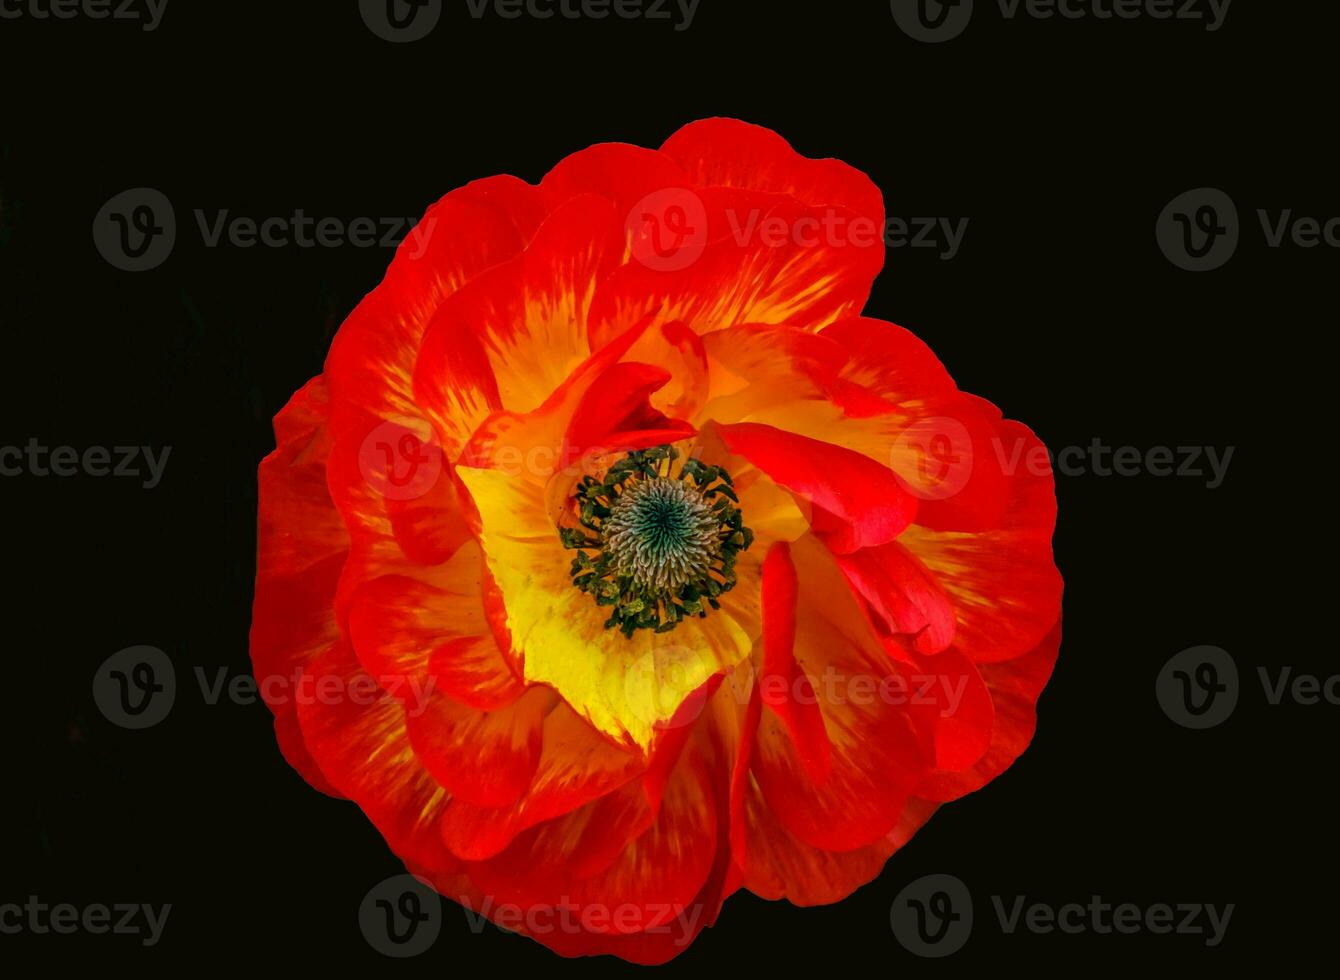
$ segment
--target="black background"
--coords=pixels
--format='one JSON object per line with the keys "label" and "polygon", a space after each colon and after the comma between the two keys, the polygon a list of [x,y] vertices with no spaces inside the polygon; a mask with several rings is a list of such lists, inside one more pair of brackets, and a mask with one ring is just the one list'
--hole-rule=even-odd
{"label": "black background", "polygon": [[[1307,299],[1335,269],[1334,249],[1266,248],[1255,208],[1334,217],[1334,83],[1320,7],[1237,0],[1218,33],[1193,22],[1004,19],[986,2],[963,37],[929,46],[901,34],[884,2],[809,5],[703,0],[688,31],[663,22],[472,19],[456,0],[427,40],[391,45],[365,28],[354,3],[172,3],[157,31],[115,22],[0,20],[0,332],[5,345],[3,444],[171,446],[161,486],[108,478],[4,477],[7,579],[6,816],[16,823],[5,845],[0,901],[173,904],[160,944],[143,950],[136,936],[0,936],[0,964],[22,951],[52,965],[77,956],[152,970],[275,963],[360,970],[392,966],[364,942],[355,915],[366,891],[401,868],[359,810],[313,791],[280,758],[263,705],[206,704],[193,673],[245,675],[255,544],[256,463],[274,446],[269,419],[316,372],[343,317],[382,276],[391,252],[378,248],[206,248],[193,210],[251,216],[415,217],[446,191],[476,177],[508,171],[533,182],[565,154],[606,139],[655,146],[687,120],[727,114],[775,128],[806,156],[838,156],[870,174],[894,216],[970,218],[960,255],[942,262],[933,249],[892,248],[867,310],[923,336],[961,384],[1032,426],[1049,446],[1236,446],[1226,479],[1060,476],[1056,557],[1066,579],[1065,638],[1032,749],[996,783],[941,810],[873,883],[836,906],[805,910],[736,894],[713,927],[668,969],[918,970],[930,965],[903,950],[889,930],[889,906],[902,886],[926,873],[953,873],[972,889],[979,921],[969,945],[939,967],[950,972],[1051,965],[1268,963],[1329,941],[1335,901],[1311,897],[1309,882],[1328,880],[1334,852],[1317,837],[1333,775],[1334,707],[1266,704],[1256,666],[1334,673],[1328,480],[1320,401],[1335,310]],[[1199,936],[1003,934],[990,895],[1045,901],[1236,904],[1224,944],[1211,950]],[[1174,268],[1156,247],[1154,221],[1173,196],[1202,185],[1224,188],[1243,213],[1243,244],[1226,268],[1200,275]],[[1170,655],[1196,644],[1219,644],[1236,657],[1244,687],[1236,715],[1208,733],[1176,727],[1154,700],[1154,678]],[[123,731],[100,716],[89,691],[94,669],[115,650],[153,644],[175,659],[180,687],[170,718],[146,732]],[[94,214],[113,194],[143,185],[164,191],[178,213],[178,245],[161,268],[132,275],[103,262],[89,234]],[[481,936],[448,904],[441,938],[406,969],[624,970],[618,961],[568,961],[489,926]]]}

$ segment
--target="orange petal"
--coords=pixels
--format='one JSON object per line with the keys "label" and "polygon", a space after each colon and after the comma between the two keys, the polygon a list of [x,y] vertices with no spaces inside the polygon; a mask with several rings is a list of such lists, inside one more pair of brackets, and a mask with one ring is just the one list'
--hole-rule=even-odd
{"label": "orange petal", "polygon": [[333,605],[336,588],[349,549],[349,537],[327,490],[325,472],[332,441],[327,425],[328,398],[325,380],[317,376],[296,394],[274,419],[277,447],[259,466],[257,578],[250,635],[250,652],[258,687],[275,716],[276,735],[286,759],[311,783],[325,792],[337,794],[309,754],[296,721],[293,699],[297,673],[338,639],[339,634]]}
{"label": "orange petal", "polygon": [[505,807],[517,801],[530,785],[540,758],[543,720],[558,700],[551,690],[534,686],[513,703],[486,713],[467,706],[434,689],[421,704],[406,707],[406,727],[414,752],[434,778],[455,797],[483,807]]}
{"label": "orange petal", "polygon": [[865,218],[873,225],[883,228],[884,214],[882,194],[866,174],[837,159],[809,159],[798,154],[782,136],[766,128],[730,118],[709,118],[686,124],[664,143],[660,152],[678,163],[699,186],[725,186],[787,194],[810,206],[835,205]]}
{"label": "orange petal", "polygon": [[832,557],[820,541],[809,535],[792,545],[799,581],[796,621],[795,660],[816,683],[819,707],[831,747],[831,768],[824,784],[816,784],[807,773],[794,742],[778,718],[766,712],[761,716],[751,767],[767,803],[785,828],[804,843],[826,850],[845,851],[872,844],[894,828],[926,766],[908,710],[884,693],[894,667],[871,632]]}
{"label": "orange petal", "polygon": [[568,706],[560,704],[544,719],[540,757],[531,783],[520,800],[504,808],[481,807],[463,800],[453,800],[442,822],[443,839],[453,852],[467,860],[484,860],[500,853],[516,836],[531,827],[567,813],[618,789],[643,773],[646,763],[636,754],[621,750],[599,735]]}
{"label": "orange petal", "polygon": [[442,843],[438,824],[449,800],[447,792],[428,774],[410,746],[402,704],[378,689],[346,645],[338,643],[310,664],[297,700],[297,713],[305,742],[331,784],[363,809],[396,853],[404,859],[437,871],[458,871],[459,864]]}

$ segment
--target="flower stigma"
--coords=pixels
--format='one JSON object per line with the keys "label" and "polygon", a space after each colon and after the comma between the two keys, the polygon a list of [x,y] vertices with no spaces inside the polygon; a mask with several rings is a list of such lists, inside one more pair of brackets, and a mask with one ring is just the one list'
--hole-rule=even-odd
{"label": "flower stigma", "polygon": [[597,605],[613,607],[604,628],[619,628],[627,638],[642,628],[665,634],[690,617],[706,617],[709,609],[720,608],[719,596],[736,586],[735,558],[753,543],[753,531],[745,526],[731,478],[725,470],[690,457],[676,468],[680,453],[671,445],[630,452],[611,466],[600,480],[588,474],[576,485],[572,502],[579,526],[559,528],[563,547],[578,550],[570,568],[573,585],[594,597]]}

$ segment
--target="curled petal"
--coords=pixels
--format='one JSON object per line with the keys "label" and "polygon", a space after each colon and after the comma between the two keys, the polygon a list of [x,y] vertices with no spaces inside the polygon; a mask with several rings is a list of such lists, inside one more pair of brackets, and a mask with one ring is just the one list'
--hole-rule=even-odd
{"label": "curled petal", "polygon": [[954,638],[955,624],[954,606],[934,575],[901,542],[892,543],[838,556],[838,563],[854,590],[861,596],[890,632],[910,635],[917,650],[926,654],[944,650]]}
{"label": "curled petal", "polygon": [[865,457],[833,445],[757,423],[737,423],[718,427],[729,450],[746,458],[776,482],[809,502],[815,509],[814,525],[835,552],[845,553],[890,542],[905,530],[916,512],[916,501],[890,470]]}
{"label": "curled petal", "polygon": [[474,861],[485,860],[503,851],[518,834],[533,826],[566,814],[627,784],[645,771],[645,762],[637,755],[615,747],[586,724],[570,707],[560,704],[544,719],[540,755],[533,778],[521,799],[504,808],[481,807],[463,800],[453,800],[442,822],[442,836],[448,847],[461,858]]}
{"label": "curled petal", "polygon": [[796,620],[795,660],[816,683],[817,703],[832,748],[828,779],[818,785],[805,770],[797,748],[780,720],[765,712],[760,720],[751,766],[766,802],[789,833],[810,846],[833,851],[847,851],[872,844],[893,830],[927,766],[909,713],[896,699],[884,695],[893,665],[868,629],[838,568],[822,543],[807,537],[792,546],[799,580]]}
{"label": "curled petal", "polygon": [[[901,540],[933,576],[953,604],[957,620],[955,643],[966,655],[978,662],[1005,661],[1034,649],[1051,630],[1060,613],[1062,581],[1053,559],[1052,534],[1057,510],[1050,467],[1039,470],[1025,470],[1009,475],[1001,500],[1003,513],[995,528],[980,532],[937,530],[914,525]],[[1024,425],[1002,420],[996,423],[1002,442],[1016,443],[1031,453],[1042,445]]]}

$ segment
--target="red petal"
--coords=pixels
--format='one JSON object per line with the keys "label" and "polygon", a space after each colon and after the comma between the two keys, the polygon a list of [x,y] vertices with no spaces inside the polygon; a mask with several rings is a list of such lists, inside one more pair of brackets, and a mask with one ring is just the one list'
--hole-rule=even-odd
{"label": "red petal", "polygon": [[313,785],[325,792],[335,792],[307,751],[294,715],[295,687],[299,671],[339,638],[333,605],[336,587],[348,553],[349,537],[326,487],[326,463],[332,442],[326,423],[328,407],[325,379],[317,376],[297,393],[274,419],[277,447],[261,464],[258,473],[258,540],[257,573],[249,651],[259,689],[274,714],[276,734],[286,759]]}
{"label": "red petal", "polygon": [[868,629],[856,603],[827,549],[811,535],[792,545],[799,577],[795,656],[802,669],[818,681],[818,703],[831,746],[831,771],[821,786],[808,776],[792,741],[776,718],[765,711],[760,721],[751,767],[768,805],[789,832],[809,846],[842,852],[874,843],[894,828],[926,766],[916,740],[910,712],[885,693],[893,665]]}
{"label": "red petal", "polygon": [[699,186],[727,186],[787,194],[810,206],[833,205],[852,211],[883,231],[884,215],[882,195],[874,183],[863,173],[836,159],[811,159],[800,156],[780,135],[763,127],[728,118],[709,118],[690,123],[668,138],[660,151],[680,165]]}
{"label": "red petal", "polygon": [[570,155],[553,168],[541,181],[540,190],[552,209],[581,194],[598,194],[610,200],[627,226],[627,218],[640,202],[648,196],[669,188],[687,188],[690,184],[689,178],[670,158],[658,151],[621,143],[606,143],[591,146]]}
{"label": "red petal", "polygon": [[935,811],[936,804],[917,799],[909,800],[893,830],[872,844],[851,850],[838,852],[813,847],[798,840],[769,812],[756,789],[749,799],[749,824],[752,855],[744,883],[751,892],[767,900],[786,899],[798,906],[824,905],[840,901],[878,876],[891,855],[904,845]]}
{"label": "red petal", "polygon": [[596,286],[623,256],[623,234],[613,204],[593,194],[573,198],[549,216],[523,254],[484,273],[441,305],[426,334],[413,381],[414,394],[440,431],[452,457],[489,413],[501,409],[524,414],[538,407],[588,357],[587,314]]}
{"label": "red petal", "polygon": [[903,671],[909,675],[908,697],[928,708],[933,728],[933,750],[936,768],[948,772],[965,770],[974,765],[990,747],[995,719],[991,695],[977,667],[957,649],[951,648],[940,654],[919,658],[915,669]]}
{"label": "red petal", "polygon": [[377,688],[346,645],[337,644],[308,666],[297,700],[297,711],[305,742],[331,784],[363,809],[396,853],[406,860],[436,871],[457,871],[460,865],[442,844],[438,825],[448,799],[447,793],[426,771],[410,748],[401,704]]}
{"label": "red petal", "polygon": [[989,748],[970,770],[955,772],[939,771],[930,774],[917,792],[931,799],[951,800],[978,789],[1009,768],[1028,746],[1035,730],[1037,700],[1054,667],[1060,643],[1061,630],[1059,621],[1035,649],[1024,656],[1006,662],[978,665],[993,703],[994,717]]}
{"label": "red petal", "polygon": [[386,505],[393,535],[409,561],[425,565],[435,565],[448,561],[461,545],[473,537],[465,515],[472,505],[449,471],[434,481],[427,491],[420,496],[403,499],[398,495],[387,499]]}
{"label": "red petal", "polygon": [[823,442],[753,422],[718,426],[729,450],[745,457],[776,482],[812,504],[816,510],[814,525],[835,552],[844,553],[894,540],[906,528],[916,511],[916,502],[890,470],[863,455]]}
{"label": "red petal", "polygon": [[664,368],[648,364],[623,362],[608,369],[584,394],[568,426],[564,459],[576,460],[592,452],[624,452],[677,441],[692,436],[695,431],[691,425],[668,418],[651,407],[648,397],[668,382],[672,375]]}
{"label": "red petal", "polygon": [[291,705],[277,712],[274,721],[274,729],[281,752],[285,759],[311,786],[328,795],[343,800],[343,795],[329,781],[311,755],[303,738],[295,707]]}
{"label": "red petal", "polygon": [[777,542],[769,551],[762,565],[762,605],[764,640],[764,666],[759,682],[762,703],[783,722],[808,775],[818,785],[827,779],[831,764],[831,750],[813,683],[796,662],[794,651],[796,628],[797,576],[786,542]]}
{"label": "red petal", "polygon": [[[416,579],[425,574],[425,565],[408,557],[391,516],[388,495],[400,492],[386,476],[399,466],[388,468],[370,463],[366,447],[379,444],[384,427],[389,425],[402,435],[410,431],[399,427],[399,423],[379,423],[370,436],[362,430],[365,423],[354,423],[335,442],[328,461],[326,477],[330,495],[344,521],[350,540],[349,556],[344,565],[334,600],[335,615],[341,624],[347,623],[349,603],[356,590],[368,581],[388,575],[407,575]],[[402,472],[413,476],[403,489],[408,493],[416,493],[435,482],[451,478],[439,451],[430,441],[418,445],[424,461],[418,470],[409,469]],[[454,510],[439,511],[437,520],[446,528],[460,522],[462,516]],[[428,423],[420,418],[414,431],[415,435],[433,432]],[[422,550],[410,548],[421,557],[434,549],[426,543]],[[433,497],[423,496],[425,508]]]}
{"label": "red petal", "polygon": [[[1019,656],[1036,647],[1059,617],[1063,582],[1053,560],[1052,539],[1056,507],[1050,466],[1037,469],[1026,466],[1008,478],[1002,497],[1003,514],[993,529],[975,533],[933,530],[916,525],[899,540],[933,575],[953,604],[957,620],[955,646],[976,662],[1002,661]],[[1042,445],[1021,423],[1000,421],[997,428],[1002,444],[1017,445],[1030,455]]]}
{"label": "red petal", "polygon": [[634,250],[632,260],[615,271],[599,288],[591,309],[592,343],[598,346],[649,314],[661,322],[680,321],[700,334],[744,323],[786,324],[812,331],[857,313],[864,305],[883,261],[883,244],[872,228],[871,235],[830,241],[821,230],[825,220],[847,227],[855,217],[837,208],[811,208],[787,196],[738,189],[714,188],[677,194],[661,205],[665,215],[650,214],[656,251]]}
{"label": "red petal", "polygon": [[410,742],[416,755],[437,781],[458,799],[485,807],[505,807],[518,800],[530,784],[540,757],[543,720],[556,701],[556,695],[547,688],[531,687],[520,699],[500,709],[484,712],[460,703],[435,690],[420,704],[406,706],[406,723]]}
{"label": "red petal", "polygon": [[447,297],[485,269],[520,253],[542,214],[538,191],[513,177],[494,177],[453,191],[428,210],[420,224],[401,244],[382,284],[362,301],[338,332],[326,361],[326,372],[331,384],[334,429],[340,433],[350,422],[391,419],[416,414],[410,383],[424,332],[433,314]]}
{"label": "red petal", "polygon": [[[565,819],[527,833],[496,860],[468,866],[470,877],[493,899],[525,910],[525,921],[542,927],[525,930],[564,956],[611,952],[637,962],[662,962],[683,950],[720,905],[720,898],[708,886],[726,849],[718,830],[717,790],[707,763],[697,752],[684,754],[667,784],[663,800],[649,826],[631,798],[600,801]],[[589,868],[597,855],[607,859],[609,849],[599,844],[604,833],[625,839],[631,830],[636,834],[603,869],[586,876],[572,874],[572,860]],[[499,913],[494,920],[506,924]]]}
{"label": "red petal", "polygon": [[938,359],[922,341],[900,326],[868,318],[855,318],[836,323],[822,331],[822,336],[835,342],[847,353],[847,360],[827,393],[850,418],[871,421],[837,429],[834,441],[845,445],[859,439],[863,450],[890,464],[920,501],[917,524],[946,529],[978,530],[993,527],[1000,518],[1006,490],[996,440],[997,409],[960,392]]}
{"label": "red petal", "polygon": [[906,548],[897,541],[874,548],[868,548],[838,557],[838,563],[856,593],[862,596],[891,632],[911,635],[915,649],[924,653],[935,653],[945,649],[953,640],[955,631],[955,608],[934,575]]}
{"label": "red petal", "polygon": [[422,701],[430,687],[438,688],[455,700],[485,711],[508,705],[524,692],[524,687],[499,649],[486,618],[480,586],[481,556],[476,545],[462,550],[450,564],[434,570],[430,582],[401,575],[382,576],[357,588],[349,603],[349,635],[362,664],[379,684],[403,702]]}
{"label": "red petal", "polygon": [[646,766],[639,756],[620,750],[601,737],[570,708],[561,703],[545,718],[540,759],[528,790],[517,803],[502,809],[482,807],[455,799],[448,808],[441,828],[444,839],[453,852],[468,860],[485,860],[501,852],[518,834],[542,822],[556,818],[619,788],[637,777]]}

